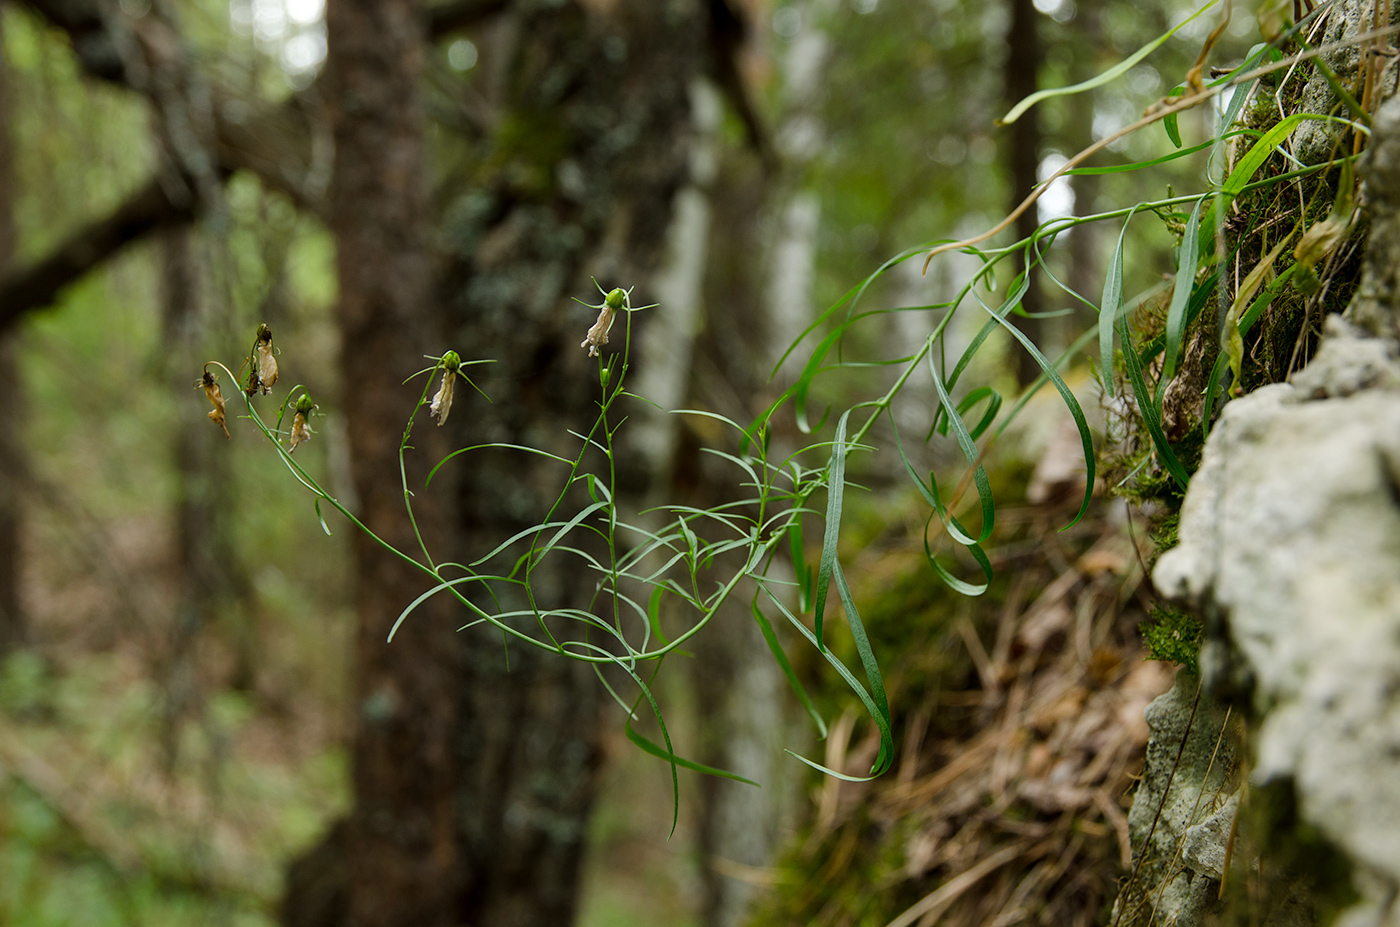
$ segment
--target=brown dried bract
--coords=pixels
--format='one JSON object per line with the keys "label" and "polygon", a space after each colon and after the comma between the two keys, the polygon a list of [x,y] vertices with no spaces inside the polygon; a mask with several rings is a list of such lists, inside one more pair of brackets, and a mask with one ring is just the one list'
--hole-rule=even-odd
{"label": "brown dried bract", "polygon": [[289,452],[293,452],[302,443],[310,440],[311,435],[306,416],[303,412],[297,411],[294,416],[290,437]]}
{"label": "brown dried bract", "polygon": [[[266,324],[261,324],[258,330],[255,348],[255,372],[257,388],[264,394],[269,394],[278,377],[278,366],[274,354],[272,333]],[[250,388],[255,384],[250,379]]]}
{"label": "brown dried bract", "polygon": [[232,438],[226,426],[226,412],[225,403],[215,377],[209,371],[205,371],[200,382],[196,384],[196,388],[202,386],[207,397],[214,408],[207,414],[211,420],[222,428],[227,438]]}

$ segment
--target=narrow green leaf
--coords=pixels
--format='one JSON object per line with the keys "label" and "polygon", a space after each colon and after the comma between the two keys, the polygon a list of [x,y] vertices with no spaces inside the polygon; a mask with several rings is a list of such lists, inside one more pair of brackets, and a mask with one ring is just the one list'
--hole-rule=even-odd
{"label": "narrow green leaf", "polygon": [[648,620],[653,633],[665,646],[669,646],[670,642],[661,629],[659,612],[662,599],[668,587],[662,585],[658,585],[653,588],[648,604],[647,613]]}
{"label": "narrow green leaf", "polygon": [[[1187,157],[1213,147],[1218,143],[1213,139],[1155,158],[1121,164],[1075,168],[1066,172],[1065,176],[1095,176],[1130,172],[1157,166]],[[1238,128],[1225,133],[1223,138],[1242,136],[1260,137],[1262,133],[1255,130]],[[1164,122],[1176,118],[1174,114],[1164,118]]]}
{"label": "narrow green leaf", "polygon": [[[1182,140],[1179,130],[1178,119],[1179,113],[1172,113],[1163,118],[1163,127],[1169,139],[1176,148],[1182,148]],[[1183,96],[1185,88],[1179,85],[1167,93],[1167,99]]]}
{"label": "narrow green leaf", "polygon": [[1138,362],[1138,356],[1132,345],[1126,318],[1120,316],[1119,323],[1120,338],[1122,342],[1126,371],[1143,420],[1164,467],[1183,490],[1189,481],[1189,476],[1179,461],[1165,435],[1156,406],[1145,382],[1142,369]]}
{"label": "narrow green leaf", "polygon": [[689,760],[671,753],[635,730],[630,718],[625,722],[625,732],[628,739],[646,753],[653,756],[670,762],[679,767],[703,774],[737,781],[757,787],[761,787],[758,782],[735,773]]}
{"label": "narrow green leaf", "polygon": [[946,377],[946,385],[950,390],[955,387],[961,375],[970,363],[984,341],[1021,302],[1029,287],[1029,279],[1024,273],[1018,275],[1003,303],[995,310],[987,310],[994,316],[979,331],[959,358],[950,374]]}
{"label": "narrow green leaf", "polygon": [[[1187,307],[1185,325],[1189,328],[1205,307],[1211,302],[1219,277],[1218,268],[1200,281],[1195,287]],[[1138,347],[1139,364],[1146,370],[1151,363],[1165,349],[1165,332],[1161,332]]]}
{"label": "narrow green leaf", "polygon": [[[932,521],[932,514],[926,523],[924,533],[924,547],[926,558],[937,576],[954,591],[969,597],[976,597],[986,593],[994,573],[990,562],[979,543],[971,543],[963,545],[978,564],[984,575],[984,581],[979,584],[969,583],[955,576],[939,562],[928,542],[928,528]],[[952,519],[953,523],[961,528],[956,519]]]}
{"label": "narrow green leaf", "polygon": [[[561,527],[560,532],[556,534],[550,546],[570,530],[591,513],[605,507],[608,504],[604,501],[598,501],[587,507],[567,522],[550,522],[529,527],[518,532],[499,544],[492,551],[472,562],[469,566],[476,567],[488,561],[518,541],[547,529]],[[542,550],[539,555],[544,555]]]}
{"label": "narrow green leaf", "polygon": [[793,388],[794,410],[798,427],[806,435],[822,427],[830,410],[826,409],[815,426],[810,424],[807,411],[807,397],[814,380],[821,367],[826,355],[844,334],[844,326],[831,332],[819,343],[803,368]]}
{"label": "narrow green leaf", "polygon": [[937,508],[940,503],[937,498],[914,468],[903,447],[898,428],[891,410],[886,409],[899,456],[911,480],[931,507]]}
{"label": "narrow green leaf", "polygon": [[838,561],[835,566],[834,579],[845,610],[849,627],[870,687],[871,696],[878,710],[877,723],[881,732],[881,744],[871,770],[871,776],[879,776],[892,764],[894,749],[891,726],[891,716],[882,674],[842,570]]}
{"label": "narrow green leaf", "polygon": [[791,665],[781,645],[771,624],[758,606],[757,593],[751,603],[751,611],[770,650],[794,693],[806,712],[816,725],[821,739],[826,739],[828,732],[827,725]]}
{"label": "narrow green leaf", "polygon": [[814,612],[814,626],[817,646],[820,651],[826,652],[823,634],[824,614],[828,591],[834,567],[838,566],[837,559],[837,550],[845,480],[846,432],[850,412],[846,411],[839,419],[828,469],[828,500],[824,536],[815,595]]}
{"label": "narrow green leaf", "polygon": [[333,536],[321,511],[319,498],[314,500],[314,509],[320,525],[327,536]]}
{"label": "narrow green leaf", "polygon": [[433,467],[425,481],[425,485],[429,484],[438,470],[449,461],[458,456],[470,451],[491,448],[518,450],[555,460],[567,464],[572,465],[574,461],[539,449],[526,446],[495,442],[462,448],[448,454]]}
{"label": "narrow green leaf", "polygon": [[995,517],[995,504],[988,476],[983,465],[979,462],[980,452],[960,416],[955,410],[946,387],[939,376],[931,350],[928,354],[928,365],[946,419],[951,425],[968,465],[975,468],[973,478],[979,496],[982,518],[982,532],[974,541],[954,527],[952,515],[941,503],[935,479],[931,473],[931,489],[934,497],[936,510],[950,532],[958,542],[966,545],[985,541],[992,533]]}
{"label": "narrow green leaf", "polygon": [[1123,275],[1123,254],[1127,229],[1136,211],[1135,206],[1125,220],[1117,245],[1110,258],[1100,308],[1098,324],[1100,356],[1104,395],[1111,397],[1113,393],[1112,363],[1114,323],[1122,307]]}
{"label": "narrow green leaf", "polygon": [[[818,649],[860,700],[879,730],[882,744],[889,738],[889,743],[893,743],[889,722],[871,695],[845,664],[828,649],[818,647]],[[816,647],[818,642],[813,632],[783,604],[779,597],[765,586],[764,590],[770,600],[784,615],[798,632]],[[807,765],[826,774],[845,781],[868,781],[876,776],[852,776],[829,768],[791,751],[786,752]]]}
{"label": "narrow green leaf", "polygon": [[1143,46],[1127,58],[1093,78],[1068,87],[1041,90],[1028,96],[1018,103],[998,124],[1012,124],[1026,111],[1040,101],[1058,96],[1073,94],[1093,89],[1116,80],[1172,37],[1181,29],[1211,8],[1219,0],[1211,0],[1180,23]]}
{"label": "narrow green leaf", "polygon": [[1052,364],[1026,335],[1017,327],[988,309],[1017,341],[1028,351],[1046,376],[1059,393],[1074,419],[1080,438],[1086,466],[1086,481],[1084,497],[1080,508],[1070,523],[1061,530],[1067,530],[1077,524],[1087,511],[1092,498],[1096,469],[1092,435],[1082,408],[1077,399]]}
{"label": "narrow green leaf", "polygon": [[[1002,394],[990,387],[980,387],[967,394],[956,406],[956,412],[961,416],[984,400],[988,400],[982,419],[968,432],[974,441],[982,435],[993,422],[1003,402]],[[946,436],[949,425],[949,416],[941,416],[936,427],[939,433]]]}
{"label": "narrow green leaf", "polygon": [[409,615],[430,598],[440,592],[464,583],[483,580],[482,577],[471,575],[457,578],[449,581],[441,582],[421,594],[403,609],[393,624],[386,638],[387,642],[392,642],[397,631]]}
{"label": "narrow green leaf", "polygon": [[[658,723],[665,746],[660,755],[670,765],[673,794],[673,815],[670,834],[673,835],[678,822],[679,812],[679,786],[677,768],[679,759],[676,755],[665,723],[658,705],[650,689],[637,672],[619,657],[615,663],[630,675],[651,707],[654,716]],[[630,722],[631,716],[634,712],[629,712],[627,724],[629,728],[628,735],[631,740]],[[652,676],[653,681],[661,666],[658,662]],[[642,744],[638,743],[639,747],[646,749]]]}
{"label": "narrow green leaf", "polygon": [[1177,364],[1180,357],[1186,322],[1186,310],[1194,287],[1198,264],[1200,242],[1198,238],[1203,200],[1198,200],[1188,219],[1182,239],[1173,295],[1167,314],[1165,333],[1165,360],[1160,382],[1169,382],[1175,375]]}

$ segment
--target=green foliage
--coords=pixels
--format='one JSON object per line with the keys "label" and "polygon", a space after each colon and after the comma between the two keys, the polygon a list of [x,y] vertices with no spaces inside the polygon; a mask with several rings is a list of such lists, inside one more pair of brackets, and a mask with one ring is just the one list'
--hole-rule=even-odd
{"label": "green foliage", "polygon": [[[189,924],[214,915],[248,927],[273,924],[283,857],[315,837],[323,819],[349,803],[344,754],[316,756],[294,773],[235,745],[260,724],[245,696],[227,691],[213,700],[202,724],[184,729],[179,748],[184,761],[162,774],[158,755],[161,692],[148,680],[133,678],[129,667],[103,654],[86,659],[66,676],[52,675],[31,653],[12,656],[0,670],[0,706],[6,714],[0,753],[5,775],[0,781],[0,922],[17,927],[76,924]],[[213,823],[187,796],[216,776],[219,803],[238,824],[218,824],[225,851],[215,856],[203,844]]]}
{"label": "green foliage", "polygon": [[[599,317],[582,344],[598,357],[599,413],[572,460],[546,453],[568,469],[544,521],[507,539],[470,564],[439,561],[421,540],[419,551],[399,550],[378,537],[333,495],[283,446],[286,411],[305,400],[304,386],[292,387],[269,425],[253,403],[269,384],[263,365],[271,354],[271,334],[260,325],[241,394],[249,418],[273,447],[294,479],[312,493],[318,519],[324,502],[373,540],[434,580],[434,586],[405,607],[388,638],[429,598],[447,592],[470,613],[471,624],[488,623],[512,640],[592,665],[626,714],[625,734],[634,744],[670,763],[673,788],[673,829],[679,816],[678,768],[739,778],[680,757],[676,752],[652,686],[662,661],[705,627],[745,578],[757,583],[749,607],[800,699],[811,704],[766,622],[765,608],[777,609],[820,651],[862,701],[881,731],[881,748],[870,774],[879,775],[891,762],[890,712],[880,670],[836,554],[848,455],[861,447],[846,438],[843,415],[834,441],[814,447],[830,454],[824,469],[806,469],[794,455],[780,462],[769,461],[766,421],[745,428],[711,412],[682,412],[719,420],[743,437],[740,455],[712,451],[738,468],[742,486],[756,494],[709,511],[676,504],[665,509],[671,519],[659,531],[623,520],[616,500],[616,437],[624,404],[641,399],[626,390],[633,311],[626,291],[600,289]],[[811,630],[787,607],[783,581],[768,575],[768,568],[812,509],[807,502],[820,491],[827,495],[827,539],[821,554],[815,626]],[[587,610],[538,601],[532,574],[547,557],[579,557],[600,577]],[[414,376],[426,375],[423,392],[408,417],[398,453],[408,452],[414,421],[441,371],[430,413],[441,423],[448,417],[456,378],[468,380],[462,368],[488,361],[464,361],[451,350]],[[866,681],[862,683],[828,648],[822,619],[827,588],[834,582]],[[657,609],[666,596],[695,612],[695,622],[671,640],[661,634]],[[638,691],[630,703],[609,686],[600,671],[609,665],[623,671]],[[427,479],[456,457],[486,448],[542,455],[544,451],[492,442],[456,450],[434,466]],[[205,368],[205,390],[220,421],[223,409],[207,378],[220,369],[229,382],[239,382],[231,368],[212,361]],[[624,318],[624,346],[619,354],[600,353],[619,310]],[[663,742],[654,743],[634,727],[637,709],[645,703]],[[413,494],[401,465],[406,513],[413,524]],[[511,590],[524,594],[528,608],[503,608]],[[516,620],[533,619],[537,634]]]}
{"label": "green foliage", "polygon": [[1144,645],[1151,659],[1179,664],[1193,675],[1199,675],[1198,656],[1204,633],[1204,624],[1199,618],[1169,605],[1159,604],[1153,606],[1140,628]]}

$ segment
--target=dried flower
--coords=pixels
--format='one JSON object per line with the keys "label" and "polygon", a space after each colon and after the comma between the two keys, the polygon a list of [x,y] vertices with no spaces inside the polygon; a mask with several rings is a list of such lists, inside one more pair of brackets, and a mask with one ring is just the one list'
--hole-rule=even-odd
{"label": "dried flower", "polygon": [[579,346],[588,348],[590,358],[598,355],[600,346],[608,343],[608,333],[613,323],[616,311],[623,306],[626,293],[621,288],[616,288],[606,294],[595,324],[588,330],[586,338]]}
{"label": "dried flower", "polygon": [[264,322],[257,331],[255,346],[255,374],[258,386],[263,394],[269,394],[278,377],[278,367],[273,351],[273,336],[268,326]]}
{"label": "dried flower", "polygon": [[214,408],[207,414],[211,420],[222,428],[227,438],[231,438],[225,423],[226,416],[225,403],[216,379],[212,373],[206,370],[203,374],[202,379],[195,383],[195,388],[203,387],[206,396]]}
{"label": "dried flower", "polygon": [[444,371],[440,388],[432,400],[430,408],[430,415],[437,420],[439,426],[443,425],[447,420],[453,400],[455,383],[460,367],[460,357],[455,351],[448,351],[443,355],[442,366]]}
{"label": "dried flower", "polygon": [[291,430],[289,449],[289,453],[293,452],[302,443],[310,440],[311,432],[308,422],[309,417],[316,407],[310,398],[308,394],[303,393],[296,404],[294,417]]}

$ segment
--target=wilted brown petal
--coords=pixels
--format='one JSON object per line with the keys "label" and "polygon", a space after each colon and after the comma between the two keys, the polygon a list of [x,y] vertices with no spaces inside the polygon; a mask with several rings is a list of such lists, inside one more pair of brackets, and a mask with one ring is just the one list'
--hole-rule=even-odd
{"label": "wilted brown petal", "polygon": [[225,403],[219,387],[212,374],[205,372],[200,385],[204,388],[206,396],[213,406],[213,410],[208,413],[208,417],[222,428],[227,438],[231,438],[225,423],[226,416]]}
{"label": "wilted brown petal", "polygon": [[305,414],[299,411],[294,415],[290,438],[289,453],[294,451],[301,443],[310,440],[311,434]]}
{"label": "wilted brown petal", "polygon": [[274,354],[270,332],[264,340],[259,341],[257,349],[257,375],[262,394],[269,394],[278,377],[278,366]]}
{"label": "wilted brown petal", "polygon": [[451,371],[444,370],[443,380],[437,393],[431,401],[430,415],[436,419],[439,426],[445,424],[449,414],[453,399],[455,381],[457,374]]}
{"label": "wilted brown petal", "polygon": [[580,346],[588,348],[589,357],[598,356],[600,346],[608,343],[608,333],[614,320],[615,310],[605,303],[601,308],[597,321],[588,331],[585,339]]}

